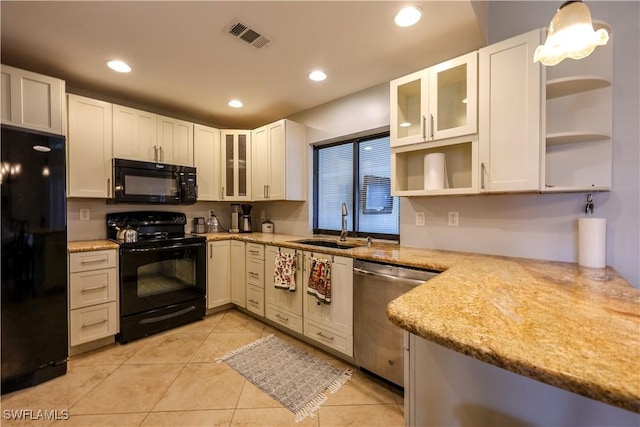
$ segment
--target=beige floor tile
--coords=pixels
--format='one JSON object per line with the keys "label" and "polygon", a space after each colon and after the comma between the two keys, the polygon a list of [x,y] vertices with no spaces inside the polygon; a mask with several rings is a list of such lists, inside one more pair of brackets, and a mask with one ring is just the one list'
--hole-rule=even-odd
{"label": "beige floor tile", "polygon": [[193,322],[170,330],[164,333],[170,334],[175,333],[195,333],[204,332],[208,333],[212,331],[222,318],[224,314],[224,311],[219,313],[211,314],[204,319]]}
{"label": "beige floor tile", "polygon": [[250,381],[245,381],[239,400],[236,407],[245,409],[256,408],[281,408],[282,406],[278,401],[274,399],[254,385]]}
{"label": "beige floor tile", "polygon": [[180,374],[154,407],[152,411],[196,410],[201,409],[231,409],[236,407],[245,379],[231,368],[224,363],[199,363],[195,364],[187,364]]}
{"label": "beige floor tile", "polygon": [[71,415],[69,419],[54,422],[50,427],[134,427],[140,426],[147,415],[145,411],[144,413],[114,414],[84,415]]}
{"label": "beige floor tile", "polygon": [[295,414],[284,408],[262,408],[258,409],[236,409],[230,426],[237,427],[305,427],[318,426],[318,419],[317,415],[313,418],[309,417],[302,421],[297,423],[295,421]]}
{"label": "beige floor tile", "polygon": [[216,427],[229,426],[234,412],[234,410],[231,409],[227,410],[186,411],[162,412],[151,412],[141,425],[143,427],[210,427]]}
{"label": "beige floor tile", "polygon": [[319,421],[319,427],[343,427],[347,426],[360,427],[404,427],[404,422],[403,417],[396,403],[386,405],[359,405],[337,406],[325,406],[321,408],[318,415]]}
{"label": "beige floor tile", "polygon": [[145,346],[126,361],[125,364],[147,364],[170,363],[187,363],[205,340],[208,334],[205,332],[197,333],[176,333],[159,336],[154,339],[147,342]]}
{"label": "beige floor tile", "polygon": [[76,366],[115,365],[121,365],[143,348],[148,343],[148,339],[143,339],[124,344],[124,345],[116,343],[104,348],[74,356],[69,359],[69,364]]}
{"label": "beige floor tile", "polygon": [[218,324],[214,327],[213,332],[226,332],[249,333],[256,333],[261,334],[265,326],[264,324],[236,310],[229,310],[224,313]]}
{"label": "beige floor tile", "polygon": [[212,332],[204,341],[200,347],[190,359],[189,363],[208,363],[215,362],[215,359],[224,355],[238,348],[251,343],[259,339],[260,333],[224,333]]}
{"label": "beige floor tile", "polygon": [[334,394],[329,394],[329,399],[324,405],[360,405],[383,404],[392,404],[397,405],[394,393],[386,387],[375,382],[364,374],[357,371],[353,373],[351,380],[346,383],[339,391]]}
{"label": "beige floor tile", "polygon": [[71,414],[98,414],[140,412],[150,411],[166,391],[183,368],[181,364],[151,364],[147,365],[123,365],[119,367],[108,377],[71,408]]}
{"label": "beige floor tile", "polygon": [[77,402],[112,373],[118,366],[68,366],[67,374],[38,385],[2,396],[1,403],[3,410],[19,409],[44,410],[69,410]]}

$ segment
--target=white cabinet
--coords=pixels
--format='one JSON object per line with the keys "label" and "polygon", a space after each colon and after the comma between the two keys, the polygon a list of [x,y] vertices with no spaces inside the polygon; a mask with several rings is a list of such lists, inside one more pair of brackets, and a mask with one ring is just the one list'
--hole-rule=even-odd
{"label": "white cabinet", "polygon": [[252,149],[252,199],[256,201],[263,200],[305,200],[305,192],[306,182],[303,178],[305,174],[305,141],[306,131],[304,126],[289,120],[284,119],[259,128],[252,131],[251,143]]}
{"label": "white cabinet", "polygon": [[109,336],[115,335],[118,331],[118,312],[117,295],[118,289],[117,250],[103,250],[97,251],[74,253],[69,255],[69,340],[71,347]]}
{"label": "white cabinet", "polygon": [[222,179],[222,199],[229,201],[251,201],[251,131],[245,130],[221,130],[221,169],[223,174]]}
{"label": "white cabinet", "polygon": [[[605,190],[610,190],[612,182],[612,107],[613,55],[613,36],[606,45],[597,47],[591,55],[578,61],[565,60],[553,67],[546,67],[546,112],[542,115],[546,128],[542,164],[541,190],[551,192]],[[605,24],[594,24],[595,28]]]}
{"label": "white cabinet", "polygon": [[327,304],[318,301],[315,296],[304,293],[303,301],[304,335],[335,350],[339,351],[349,356],[353,356],[353,262],[351,258],[318,253],[304,252],[304,259],[303,288],[306,292],[310,269],[310,257],[323,258],[331,260],[331,303]]}
{"label": "white cabinet", "polygon": [[208,242],[207,249],[207,308],[209,309],[221,306],[231,302],[231,263],[230,240],[218,241]]}
{"label": "white cabinet", "polygon": [[[303,303],[303,297],[306,292],[303,281],[303,272],[302,251],[286,248],[280,248],[273,246],[266,246],[265,255],[265,289],[266,317],[271,320],[287,328],[299,333],[303,333],[302,307]],[[293,292],[287,289],[283,289],[275,288],[274,284],[275,262],[277,255],[280,251],[296,255],[296,269],[295,278],[296,288]]]}
{"label": "white cabinet", "polygon": [[193,124],[185,121],[163,116],[157,116],[157,156],[155,161],[163,163],[187,166],[193,166]]}
{"label": "white cabinet", "polygon": [[480,192],[504,192],[537,191],[539,187],[542,135],[544,129],[540,120],[543,94],[542,81],[542,65],[532,61],[534,51],[542,40],[542,30],[535,30],[483,48],[479,52],[479,100]]}
{"label": "white cabinet", "polygon": [[246,287],[245,274],[246,270],[245,261],[246,258],[245,253],[245,242],[237,241],[231,241],[231,302],[238,306],[242,307],[246,307]]}
{"label": "white cabinet", "polygon": [[217,129],[196,124],[194,126],[194,164],[197,173],[198,201],[215,201],[220,200],[220,191],[221,187],[220,182],[220,131]]}
{"label": "white cabinet", "polygon": [[106,102],[68,94],[68,144],[67,148],[68,158],[67,166],[68,184],[68,197],[99,198],[110,198],[111,187],[112,129],[112,105]]}
{"label": "white cabinet", "polygon": [[157,153],[157,117],[155,114],[119,105],[113,105],[113,157],[141,161],[156,161]]}
{"label": "white cabinet", "polygon": [[462,56],[400,78],[390,82],[390,131],[391,147],[395,147],[427,141],[432,141],[477,133],[477,51]]}
{"label": "white cabinet", "polygon": [[65,81],[59,79],[8,66],[2,64],[1,69],[0,105],[1,123],[61,135],[66,135]]}
{"label": "white cabinet", "polygon": [[246,291],[246,309],[260,316],[265,316],[264,291],[265,284],[264,281],[264,245],[253,243],[246,243],[246,248],[243,259],[246,267],[244,271],[246,275],[243,279],[243,284],[246,284],[245,293]]}

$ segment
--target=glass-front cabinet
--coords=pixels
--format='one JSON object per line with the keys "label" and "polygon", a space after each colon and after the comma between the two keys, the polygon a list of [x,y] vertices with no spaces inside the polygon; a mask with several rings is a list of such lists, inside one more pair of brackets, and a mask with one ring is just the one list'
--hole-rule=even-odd
{"label": "glass-front cabinet", "polygon": [[477,51],[462,56],[394,80],[390,84],[391,112],[391,146],[394,147],[423,142],[439,140],[477,133]]}
{"label": "glass-front cabinet", "polygon": [[223,163],[222,168],[223,178],[222,199],[232,201],[248,201],[251,197],[251,190],[250,186],[251,180],[250,172],[251,152],[251,131],[245,130],[221,130],[222,150],[222,159]]}

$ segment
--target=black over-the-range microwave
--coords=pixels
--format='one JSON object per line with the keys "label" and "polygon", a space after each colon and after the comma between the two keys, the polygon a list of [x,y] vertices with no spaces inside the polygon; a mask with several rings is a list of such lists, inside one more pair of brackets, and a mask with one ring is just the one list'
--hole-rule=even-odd
{"label": "black over-the-range microwave", "polygon": [[197,198],[196,168],[192,167],[158,163],[137,161],[113,158],[113,198],[108,200],[111,203],[136,203],[159,204],[192,204],[196,202]]}

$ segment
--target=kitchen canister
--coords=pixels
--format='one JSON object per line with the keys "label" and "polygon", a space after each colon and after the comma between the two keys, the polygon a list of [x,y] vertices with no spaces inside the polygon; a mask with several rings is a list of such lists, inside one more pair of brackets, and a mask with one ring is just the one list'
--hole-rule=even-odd
{"label": "kitchen canister", "polygon": [[424,156],[424,190],[434,190],[449,188],[446,170],[446,161],[444,153],[430,153]]}
{"label": "kitchen canister", "polygon": [[265,233],[274,233],[274,224],[268,219],[262,222],[262,232]]}
{"label": "kitchen canister", "polygon": [[606,218],[595,218],[589,217],[587,218],[579,218],[578,223],[578,238],[579,242],[578,249],[578,262],[580,266],[595,268],[604,268],[606,265]]}

